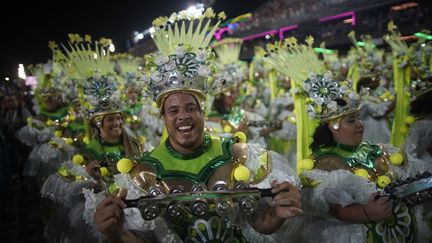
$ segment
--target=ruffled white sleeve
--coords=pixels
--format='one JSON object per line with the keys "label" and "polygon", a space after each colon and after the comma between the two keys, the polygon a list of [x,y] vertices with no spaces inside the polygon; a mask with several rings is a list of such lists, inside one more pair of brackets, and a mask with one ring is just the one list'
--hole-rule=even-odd
{"label": "ruffled white sleeve", "polygon": [[428,148],[432,147],[432,120],[421,120],[411,124],[408,136],[407,137],[403,146],[403,150],[405,154],[409,164],[413,164],[420,167],[417,169],[424,171],[432,171],[432,155],[428,152]]}
{"label": "ruffled white sleeve", "polygon": [[48,127],[41,130],[38,129],[34,127],[28,126],[24,126],[24,127],[17,131],[16,135],[19,140],[29,146],[35,146],[39,144],[48,142],[54,135],[54,131],[53,128]]}
{"label": "ruffled white sleeve", "polygon": [[[251,185],[252,187],[265,188],[271,188],[273,180],[279,183],[287,181],[296,186],[300,186],[300,181],[296,173],[296,169],[293,165],[296,163],[289,164],[287,160],[277,153],[268,151],[268,154],[271,168],[267,176],[259,183]],[[245,223],[242,229],[244,235],[249,242],[276,242],[281,240],[284,242],[295,242],[287,233],[286,227],[294,227],[292,224],[291,219],[287,219],[284,224],[277,232],[267,235],[257,232],[249,223]],[[252,174],[261,166],[259,161],[262,153],[266,151],[257,144],[247,144],[248,150],[248,158],[245,165],[251,170]],[[271,198],[262,198],[259,202],[258,211],[266,209],[271,203]]]}
{"label": "ruffled white sleeve", "polygon": [[302,189],[302,207],[305,214],[295,219],[298,221],[295,228],[287,229],[290,235],[299,241],[314,242],[364,242],[367,229],[363,224],[347,224],[338,220],[328,213],[331,205],[340,205],[344,207],[353,203],[366,204],[371,194],[376,192],[376,185],[366,180],[347,171],[343,170],[326,171],[314,169],[309,171],[303,172],[303,175],[319,183],[314,188],[308,187]]}

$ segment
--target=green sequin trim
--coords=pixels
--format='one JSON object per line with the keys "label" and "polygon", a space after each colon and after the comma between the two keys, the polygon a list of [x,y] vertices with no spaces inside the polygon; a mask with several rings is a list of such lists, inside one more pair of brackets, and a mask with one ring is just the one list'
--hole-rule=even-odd
{"label": "green sequin trim", "polygon": [[208,150],[209,146],[211,142],[211,136],[207,133],[205,133],[204,136],[204,141],[202,145],[197,150],[197,151],[191,154],[187,154],[187,155],[179,153],[180,152],[175,151],[171,144],[167,138],[165,144],[170,154],[171,155],[176,158],[179,159],[184,159],[186,160],[195,158],[201,155]]}
{"label": "green sequin trim", "polygon": [[[215,170],[224,165],[232,161],[233,156],[232,145],[234,142],[230,139],[223,139],[221,143],[213,142],[213,146],[211,142],[209,147],[214,146],[221,146],[222,153],[214,157],[209,156],[212,158],[208,161],[204,161],[205,163],[203,167],[199,169],[198,173],[194,173],[173,169],[166,169],[163,164],[158,158],[152,157],[152,153],[148,153],[143,156],[141,160],[143,162],[149,162],[155,170],[160,180],[176,180],[176,179],[189,181],[193,183],[206,183],[213,174]],[[167,160],[170,157],[174,157],[173,160],[184,160],[184,162],[199,164],[204,155],[210,151],[205,151],[200,156],[193,159],[189,159],[187,162],[186,159],[176,158],[171,154],[167,154]],[[214,140],[215,139],[210,139],[210,142]]]}
{"label": "green sequin trim", "polygon": [[375,144],[371,142],[364,141],[360,145],[356,146],[349,146],[341,144],[337,144],[336,146],[332,147],[327,147],[319,149],[316,154],[318,158],[323,157],[332,156],[336,156],[342,158],[350,167],[358,165],[361,165],[370,169],[374,168],[376,158],[382,155],[382,150]]}
{"label": "green sequin trim", "polygon": [[54,112],[50,112],[43,110],[40,111],[40,115],[46,116],[48,118],[52,120],[56,120],[63,121],[63,120],[66,116],[68,114],[68,110],[67,107],[63,107]]}

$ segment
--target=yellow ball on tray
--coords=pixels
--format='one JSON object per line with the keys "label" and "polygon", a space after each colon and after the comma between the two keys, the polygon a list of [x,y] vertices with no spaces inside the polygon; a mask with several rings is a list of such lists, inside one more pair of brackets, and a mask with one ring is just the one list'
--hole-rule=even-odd
{"label": "yellow ball on tray", "polygon": [[387,185],[391,183],[391,179],[388,176],[382,175],[380,176],[379,176],[376,182],[379,187],[382,188],[386,187]]}
{"label": "yellow ball on tray", "polygon": [[367,170],[363,169],[357,169],[354,171],[355,175],[365,178],[366,179],[370,178],[369,177],[369,172],[368,174]]}
{"label": "yellow ball on tray", "polygon": [[66,144],[70,145],[73,144],[73,139],[71,138],[66,138],[66,141],[65,139]]}
{"label": "yellow ball on tray", "polygon": [[109,172],[107,168],[105,167],[100,167],[100,171],[102,176],[105,177],[109,175]]}
{"label": "yellow ball on tray", "polygon": [[80,154],[75,154],[72,159],[73,163],[79,165],[83,164],[84,161],[84,157]]}
{"label": "yellow ball on tray", "polygon": [[121,158],[117,163],[117,168],[119,172],[123,173],[127,173],[131,170],[133,165],[131,160],[127,158]]}
{"label": "yellow ball on tray", "polygon": [[233,135],[233,137],[237,137],[238,138],[238,142],[241,143],[245,143],[247,141],[247,137],[244,132],[239,131],[237,132]]}
{"label": "yellow ball on tray", "polygon": [[309,158],[305,158],[307,159],[302,159],[301,161],[301,165],[300,165],[302,170],[309,170],[313,169],[315,165],[313,160]]}
{"label": "yellow ball on tray", "polygon": [[62,131],[58,130],[57,129],[54,133],[54,136],[58,138],[62,136]]}
{"label": "yellow ball on tray", "polygon": [[232,131],[232,127],[228,125],[225,125],[223,129],[225,133],[231,133]]}
{"label": "yellow ball on tray", "polygon": [[404,160],[403,156],[401,155],[403,154],[398,153],[394,153],[390,155],[389,159],[392,164],[397,166],[402,165],[402,164]]}
{"label": "yellow ball on tray", "polygon": [[240,165],[234,170],[234,177],[236,181],[246,181],[246,183],[249,179],[250,174],[249,170],[246,166]]}

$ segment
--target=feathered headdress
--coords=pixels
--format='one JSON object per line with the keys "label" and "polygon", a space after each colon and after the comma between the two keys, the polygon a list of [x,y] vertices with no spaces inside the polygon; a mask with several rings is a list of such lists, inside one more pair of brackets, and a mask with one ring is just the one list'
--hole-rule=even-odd
{"label": "feathered headdress", "polygon": [[340,82],[334,79],[332,74],[326,70],[324,63],[319,59],[312,47],[313,41],[313,37],[308,37],[305,44],[300,45],[295,38],[289,38],[285,39],[284,43],[277,42],[272,45],[267,46],[268,53],[266,61],[274,67],[278,71],[291,79],[292,91],[294,98],[295,111],[297,122],[297,150],[298,172],[305,168],[303,161],[311,156],[311,151],[309,147],[312,142],[312,136],[317,125],[316,121],[310,119],[308,116],[324,121],[329,121],[359,109],[360,101],[358,95],[350,87],[349,83],[345,81]]}
{"label": "feathered headdress", "polygon": [[212,9],[209,8],[202,14],[191,16],[185,11],[174,13],[169,17],[159,17],[152,22],[155,29],[153,36],[154,41],[159,51],[149,57],[147,67],[150,71],[144,75],[143,80],[147,86],[147,92],[151,94],[159,108],[162,104],[164,99],[170,94],[177,91],[188,92],[194,95],[202,101],[206,99],[206,94],[211,84],[211,77],[215,70],[215,68],[211,61],[214,59],[215,55],[208,46],[221,20],[225,18],[225,14],[222,12],[218,14],[217,19]]}
{"label": "feathered headdress", "polygon": [[[123,86],[122,90],[124,90],[124,94],[122,96],[124,103],[129,105],[133,105],[141,102],[143,93],[143,83],[139,80],[141,79],[142,67],[141,60],[128,54],[118,54],[113,57],[113,61],[115,62],[115,70],[119,76],[120,79]],[[129,96],[133,94],[134,95],[133,99]]]}
{"label": "feathered headdress", "polygon": [[248,72],[246,63],[239,60],[240,53],[242,45],[243,40],[236,38],[227,38],[220,41],[216,42],[211,46],[216,53],[217,57],[215,64],[218,70],[215,76],[215,80],[213,85],[215,88],[214,93],[220,93],[229,88],[235,86],[247,78]]}
{"label": "feathered headdress", "polygon": [[114,64],[110,59],[110,52],[108,48],[111,43],[111,39],[102,38],[98,41],[92,42],[90,35],[85,35],[84,40],[79,34],[69,34],[70,39],[67,46],[63,45],[62,46],[65,53],[64,57],[68,62],[78,77],[79,85],[78,89],[81,104],[82,104],[85,117],[90,121],[96,117],[102,115],[120,112],[122,106],[120,98],[121,88],[118,82],[117,76],[114,70]]}
{"label": "feathered headdress", "polygon": [[307,45],[301,45],[297,44],[297,40],[293,38],[286,39],[284,44],[276,43],[268,48],[269,54],[267,61],[278,71],[294,80],[298,85],[294,91],[304,94],[306,97],[307,110],[310,117],[318,119],[322,121],[328,121],[357,110],[359,109],[360,101],[360,97],[351,87],[350,83],[346,81],[341,81],[335,80],[332,73],[326,70],[324,63],[318,57],[312,47],[313,40],[311,36],[307,40]]}

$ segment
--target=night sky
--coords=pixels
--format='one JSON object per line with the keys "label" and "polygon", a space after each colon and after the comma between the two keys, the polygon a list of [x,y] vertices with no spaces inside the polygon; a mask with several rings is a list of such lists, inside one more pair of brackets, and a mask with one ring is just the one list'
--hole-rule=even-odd
{"label": "night sky", "polygon": [[[21,62],[26,67],[31,64],[45,62],[50,58],[51,52],[48,47],[48,41],[64,42],[68,40],[67,33],[89,34],[95,39],[102,37],[111,38],[116,47],[117,51],[123,52],[127,50],[133,31],[142,31],[150,27],[153,19],[163,15],[169,15],[173,12],[183,10],[197,1],[165,0],[150,0],[134,1],[130,0],[110,1],[75,0],[73,1],[12,1],[8,3],[3,3],[1,19],[2,31],[2,42],[0,78],[16,76],[16,69]],[[215,0],[212,6],[216,12],[225,11],[229,19],[245,13],[253,11],[267,0]]]}

